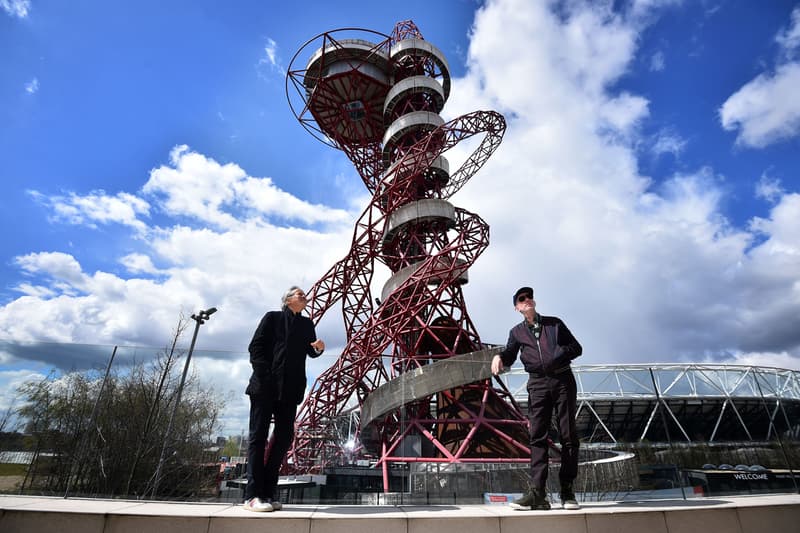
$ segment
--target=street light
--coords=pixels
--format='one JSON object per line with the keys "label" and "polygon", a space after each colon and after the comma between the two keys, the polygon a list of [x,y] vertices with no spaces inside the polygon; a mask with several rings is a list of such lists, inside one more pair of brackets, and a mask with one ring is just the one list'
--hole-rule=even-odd
{"label": "street light", "polygon": [[183,389],[188,371],[191,358],[195,345],[200,325],[210,318],[210,316],[217,311],[217,307],[211,307],[205,310],[202,310],[196,314],[192,314],[191,317],[196,323],[192,339],[185,363],[181,379],[178,387],[177,394],[164,439],[160,456],[156,471],[154,476],[153,489],[151,494],[151,498],[156,499],[157,491],[160,482],[161,474],[169,438],[172,430],[174,420],[181,398]]}

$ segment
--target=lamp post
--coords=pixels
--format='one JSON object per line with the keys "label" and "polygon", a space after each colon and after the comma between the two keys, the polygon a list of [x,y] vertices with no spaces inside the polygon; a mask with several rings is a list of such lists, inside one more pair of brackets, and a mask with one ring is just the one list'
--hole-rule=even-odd
{"label": "lamp post", "polygon": [[210,316],[218,310],[215,306],[191,315],[191,317],[196,323],[191,343],[185,362],[183,373],[179,384],[175,401],[170,417],[164,439],[160,456],[154,478],[151,498],[156,499],[157,491],[159,485],[168,442],[171,434],[175,416],[181,399],[183,389],[188,371],[191,358],[195,345],[200,325],[210,318]]}

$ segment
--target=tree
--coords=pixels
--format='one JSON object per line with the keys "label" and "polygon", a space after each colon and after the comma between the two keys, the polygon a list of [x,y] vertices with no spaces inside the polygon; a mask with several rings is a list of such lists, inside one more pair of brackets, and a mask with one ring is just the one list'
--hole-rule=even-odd
{"label": "tree", "polygon": [[153,429],[153,423],[157,419],[159,414],[163,396],[165,384],[167,384],[176,360],[184,352],[180,351],[176,352],[177,343],[183,333],[190,324],[183,313],[181,313],[178,320],[178,323],[173,333],[172,343],[168,350],[165,350],[163,364],[160,369],[160,376],[156,390],[149,407],[148,413],[142,433],[142,438],[138,440],[137,448],[134,454],[126,488],[125,490],[126,494],[130,494],[132,484],[140,461],[145,451],[143,447],[144,442],[149,442],[149,437]]}
{"label": "tree", "polygon": [[15,432],[17,428],[17,421],[14,417],[15,411],[14,405],[15,406],[16,399],[12,399],[11,403],[9,405],[0,417],[0,434],[8,432]]}
{"label": "tree", "polygon": [[[35,462],[25,483],[28,491],[62,495],[72,479],[72,494],[139,497],[148,494],[166,431],[167,419],[176,396],[177,379],[174,370],[181,353],[174,348],[186,325],[184,320],[179,322],[170,346],[149,362],[136,362],[128,368],[114,368],[109,374],[92,424],[90,415],[103,381],[94,371],[72,372],[59,377],[52,373],[43,380],[24,384],[17,390],[23,405],[18,412],[27,422],[26,429],[34,438]],[[207,488],[214,482],[213,458],[205,451],[211,436],[217,433],[218,417],[224,402],[210,387],[204,387],[192,372],[187,380],[168,447],[170,453],[164,465],[158,496],[168,498],[191,498]]]}
{"label": "tree", "polygon": [[236,435],[227,437],[226,443],[224,447],[220,453],[221,455],[229,458],[232,457],[241,456],[242,452],[242,440],[243,440],[241,435]]}

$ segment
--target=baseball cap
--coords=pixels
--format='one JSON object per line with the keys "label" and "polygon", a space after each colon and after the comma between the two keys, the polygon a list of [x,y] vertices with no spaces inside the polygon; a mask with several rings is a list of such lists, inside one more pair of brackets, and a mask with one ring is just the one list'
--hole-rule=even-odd
{"label": "baseball cap", "polygon": [[513,300],[512,300],[515,305],[517,303],[517,299],[520,295],[524,294],[528,294],[532,299],[533,297],[533,289],[530,287],[525,286],[520,288],[514,293]]}

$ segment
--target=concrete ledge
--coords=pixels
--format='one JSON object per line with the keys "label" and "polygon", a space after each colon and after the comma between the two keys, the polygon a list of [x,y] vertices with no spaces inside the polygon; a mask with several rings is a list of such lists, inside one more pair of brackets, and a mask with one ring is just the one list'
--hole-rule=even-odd
{"label": "concrete ledge", "polygon": [[464,533],[471,530],[486,533],[528,533],[534,529],[551,533],[708,533],[774,533],[800,530],[800,495],[772,495],[766,496],[710,498],[706,499],[636,502],[614,502],[586,503],[581,510],[515,511],[506,505],[367,506],[285,505],[282,511],[271,513],[253,513],[231,504],[176,503],[117,500],[66,499],[53,497],[0,496],[0,530],[4,533],[31,532],[88,533],[170,532],[215,533],[262,533],[267,530],[289,533],[409,533]]}

